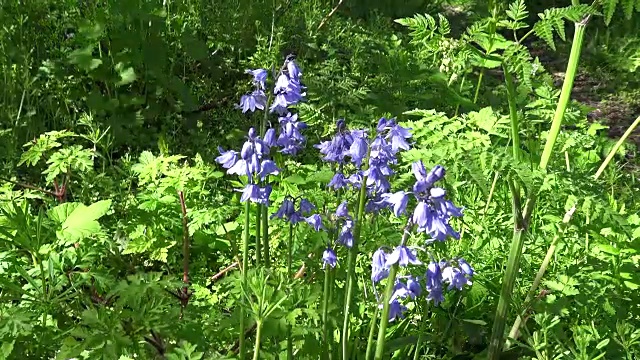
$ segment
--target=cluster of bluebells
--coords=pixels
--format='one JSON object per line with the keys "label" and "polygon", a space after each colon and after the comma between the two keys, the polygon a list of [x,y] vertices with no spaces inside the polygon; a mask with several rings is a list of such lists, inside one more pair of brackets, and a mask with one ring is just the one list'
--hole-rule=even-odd
{"label": "cluster of bluebells", "polygon": [[[261,187],[257,184],[264,181],[268,175],[276,175],[280,171],[274,162],[268,158],[272,147],[278,147],[280,152],[289,155],[295,155],[302,149],[306,141],[301,131],[306,128],[306,124],[298,120],[298,116],[290,112],[289,107],[301,101],[305,95],[300,79],[302,74],[292,56],[288,56],[279,74],[273,91],[275,99],[270,107],[270,112],[279,114],[279,135],[274,128],[269,128],[261,138],[254,128],[250,129],[246,140],[240,152],[233,150],[226,151],[219,147],[220,156],[215,159],[226,169],[228,174],[235,174],[248,177],[248,183],[242,191],[241,202],[249,201],[261,204],[268,205],[272,186],[266,185]],[[251,93],[243,95],[238,106],[243,113],[266,109],[268,100],[266,93],[266,83],[268,74],[265,69],[245,70],[254,77],[252,81],[254,89]]]}
{"label": "cluster of bluebells", "polygon": [[275,132],[272,128],[268,130],[263,138],[258,137],[254,128],[250,128],[245,142],[242,147],[240,153],[234,150],[225,151],[219,147],[221,155],[216,158],[216,162],[220,163],[226,169],[228,174],[234,174],[248,177],[248,183],[242,191],[241,201],[244,202],[248,200],[259,204],[268,205],[270,194],[272,190],[270,184],[260,188],[257,180],[264,181],[268,175],[274,175],[279,174],[280,170],[273,161],[267,158],[270,151],[271,147],[275,145]]}
{"label": "cluster of bluebells", "polygon": [[[429,238],[426,242],[443,241],[450,237],[459,239],[459,233],[454,230],[449,223],[451,217],[462,217],[462,209],[457,207],[449,200],[445,198],[446,193],[444,189],[435,186],[436,182],[442,180],[445,174],[444,168],[438,165],[427,172],[422,161],[412,163],[412,170],[416,180],[411,191],[401,191],[382,194],[379,205],[390,209],[396,217],[406,213],[411,196],[415,199],[416,205],[409,217],[408,224],[400,245],[389,254],[381,248],[374,253],[372,260],[372,283],[377,283],[389,276],[389,269],[396,264],[400,267],[423,264],[417,259],[415,252],[406,246],[405,242],[410,230],[415,227],[418,233],[426,233]],[[462,290],[464,285],[470,285],[474,270],[463,258],[450,261],[443,260],[439,262],[431,261],[427,266],[427,270],[424,277],[427,300],[432,301],[436,306],[444,300],[443,287],[448,283],[448,290],[455,289]],[[395,281],[394,291],[389,301],[390,311],[389,316],[390,320],[401,317],[406,308],[401,302],[405,299],[414,299],[422,293],[419,277],[407,276],[400,276],[390,281]]]}
{"label": "cluster of bluebells", "polygon": [[[333,233],[337,233],[336,243],[347,248],[353,247],[354,243],[354,237],[353,233],[354,221],[348,211],[347,202],[345,201],[340,204],[334,213],[330,215],[332,223],[335,227]],[[337,265],[337,256],[334,247],[333,241],[329,238],[329,242],[323,253],[323,268],[327,266],[327,265],[333,268]],[[314,214],[304,219],[309,225],[313,227],[315,231],[327,230],[322,221],[322,217],[318,214]]]}
{"label": "cluster of bluebells", "polygon": [[[367,129],[359,129],[351,130],[347,129],[345,121],[340,118],[336,123],[336,133],[333,138],[315,145],[323,156],[324,161],[338,164],[339,169],[328,185],[332,189],[337,190],[349,186],[358,189],[361,185],[363,178],[367,177],[366,185],[367,193],[370,197],[387,192],[390,188],[389,177],[394,173],[390,166],[397,163],[397,155],[399,151],[409,149],[409,144],[406,139],[411,137],[409,130],[400,126],[394,119],[381,118],[376,128],[376,137],[370,142]],[[345,175],[345,165],[352,163],[356,169],[354,173],[349,176]],[[368,154],[368,166],[366,170],[361,169]],[[375,210],[370,204],[375,205],[376,201],[370,202],[367,206],[367,210]]]}

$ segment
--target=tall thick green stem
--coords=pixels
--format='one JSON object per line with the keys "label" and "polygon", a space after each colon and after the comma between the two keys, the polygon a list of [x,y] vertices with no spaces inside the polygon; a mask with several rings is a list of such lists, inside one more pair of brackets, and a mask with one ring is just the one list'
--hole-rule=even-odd
{"label": "tall thick green stem", "polygon": [[270,257],[269,234],[269,226],[268,207],[263,205],[262,209],[263,211],[261,221],[262,219],[263,247],[264,254],[263,258],[264,264],[268,269],[270,266]]}
{"label": "tall thick green stem", "polygon": [[262,322],[257,322],[256,325],[256,336],[254,350],[253,356],[253,360],[258,360],[259,358],[259,354],[261,338]]}
{"label": "tall thick green stem", "polygon": [[[292,273],[293,241],[293,234],[294,226],[291,222],[289,225],[288,241],[287,245],[288,249],[287,256],[287,278],[292,282]],[[293,356],[293,348],[292,329],[292,325],[287,326],[287,360],[291,360]]]}
{"label": "tall thick green stem", "polygon": [[[514,192],[514,233],[507,263],[507,268],[503,278],[501,294],[495,316],[489,348],[488,359],[493,360],[499,359],[504,343],[504,333],[514,285],[519,268],[523,244],[532,214],[535,208],[536,196],[535,192],[531,192],[527,199],[524,211],[520,212],[515,203],[520,196]],[[589,16],[575,24],[575,31],[568,65],[560,97],[539,165],[542,170],[546,170],[548,164],[553,153],[553,149],[559,133],[567,106],[569,102],[574,79],[576,74],[586,26]]]}
{"label": "tall thick green stem", "polygon": [[545,170],[551,158],[552,152],[560,130],[566,109],[569,103],[575,77],[578,67],[586,27],[589,17],[575,24],[575,29],[573,41],[569,59],[561,92],[548,137],[541,158],[540,167]]}
{"label": "tall thick green stem", "polygon": [[520,143],[521,145],[519,130],[520,129],[518,116],[517,112],[516,95],[515,85],[514,80],[512,75],[505,64],[503,67],[507,92],[511,127],[512,147],[514,159],[518,162],[521,158],[521,152]]}
{"label": "tall thick green stem", "polygon": [[369,360],[373,352],[373,348],[375,333],[376,325],[379,312],[379,308],[380,307],[376,306],[374,312],[374,313],[371,319],[368,339],[366,351],[365,360]]}
{"label": "tall thick green stem", "polygon": [[262,251],[261,246],[262,241],[261,224],[261,219],[263,211],[262,209],[263,207],[262,205],[258,204],[256,208],[256,221],[255,244],[255,250],[256,254],[255,259],[255,265],[256,267],[260,266],[261,260]]}
{"label": "tall thick green stem", "polygon": [[330,299],[331,270],[331,266],[325,266],[325,274],[323,294],[322,314],[323,328],[323,359],[328,359],[329,357],[330,346],[329,333],[328,308],[328,306]]}
{"label": "tall thick green stem", "polygon": [[383,308],[380,320],[380,325],[376,345],[376,349],[374,359],[377,360],[382,360],[384,353],[385,342],[386,336],[386,331],[389,319],[390,305],[389,303],[394,289],[394,284],[398,267],[398,265],[394,264],[389,271],[389,276],[387,277],[387,281],[386,288],[383,300]]}
{"label": "tall thick green stem", "polygon": [[[250,235],[250,218],[251,212],[250,201],[246,201],[244,209],[245,213],[243,239],[242,264],[241,263],[242,277],[242,284],[246,289],[247,283],[248,254]],[[245,313],[246,301],[243,296],[242,304],[240,308],[239,351],[239,359],[244,359],[246,354],[245,333]]]}
{"label": "tall thick green stem", "polygon": [[365,175],[362,180],[358,200],[358,206],[356,216],[356,221],[353,234],[353,246],[349,251],[347,267],[348,266],[347,274],[346,291],[345,299],[344,318],[342,333],[342,359],[347,360],[349,353],[349,334],[350,310],[353,294],[354,283],[356,282],[355,275],[355,267],[357,258],[358,248],[364,213],[366,198],[366,186],[367,178]]}
{"label": "tall thick green stem", "polygon": [[[575,205],[566,213],[558,231],[555,235],[543,261],[533,282],[526,297],[524,302],[527,306],[531,303],[544,275],[549,264],[555,252],[558,242],[562,238],[570,220],[575,210]],[[509,339],[517,339],[520,327],[523,321],[523,314],[520,314],[516,319],[511,329],[505,345],[505,349],[509,348],[511,344]]]}

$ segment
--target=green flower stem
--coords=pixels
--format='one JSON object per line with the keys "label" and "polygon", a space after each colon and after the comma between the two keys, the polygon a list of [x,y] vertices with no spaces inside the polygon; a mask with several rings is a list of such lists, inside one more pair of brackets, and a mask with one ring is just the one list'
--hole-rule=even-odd
{"label": "green flower stem", "polygon": [[478,99],[480,87],[481,86],[485,71],[485,68],[482,68],[480,71],[479,77],[477,82],[473,100],[474,105],[476,103]]}
{"label": "green flower stem", "polygon": [[325,266],[325,275],[323,293],[322,315],[323,327],[323,358],[328,360],[330,349],[329,329],[328,310],[328,306],[330,299],[331,270],[332,268],[329,266]]}
{"label": "green flower stem", "polygon": [[366,351],[365,360],[369,360],[373,352],[373,348],[376,325],[379,312],[379,308],[380,307],[376,306],[374,312],[374,313],[371,319],[368,339]]}
{"label": "green flower stem", "polygon": [[553,149],[560,130],[566,109],[569,103],[574,81],[577,71],[587,23],[590,17],[586,17],[585,19],[579,22],[575,23],[575,29],[573,41],[565,77],[558,103],[553,119],[550,131],[541,157],[540,168],[545,169],[550,161]]}
{"label": "green flower stem", "polygon": [[[504,344],[504,333],[514,285],[520,262],[525,235],[536,203],[536,195],[532,191],[527,199],[524,211],[520,213],[519,209],[515,209],[515,196],[520,196],[514,193],[514,233],[507,263],[507,268],[503,278],[501,294],[495,316],[488,354],[488,360],[496,360],[500,358],[500,354]],[[553,149],[561,127],[565,111],[568,105],[578,65],[586,27],[590,16],[586,16],[582,21],[575,23],[575,32],[565,78],[559,100],[547,140],[544,147],[539,166],[542,170],[546,169],[553,153]]]}
{"label": "green flower stem", "polygon": [[294,226],[290,222],[289,227],[288,237],[287,248],[288,248],[287,253],[287,276],[290,280],[291,279],[292,273],[292,261],[293,251],[292,246],[293,248],[293,230]]}
{"label": "green flower stem", "polygon": [[611,150],[595,174],[593,179],[597,180],[611,161],[621,146],[626,140],[637,126],[640,125],[640,115],[630,126],[623,135],[617,142]]}
{"label": "green flower stem", "polygon": [[[248,254],[250,231],[250,218],[251,212],[250,201],[246,201],[244,210],[245,214],[244,224],[243,239],[242,264],[241,263],[242,277],[242,284],[246,289],[247,283],[247,276]],[[244,359],[246,354],[245,333],[245,311],[246,301],[243,297],[240,309],[239,350],[239,359]]]}
{"label": "green flower stem", "polygon": [[503,72],[504,72],[508,101],[510,118],[513,156],[516,161],[519,161],[521,158],[521,154],[519,128],[519,123],[517,111],[516,94],[515,86],[513,77],[511,73],[507,68],[506,64],[503,64]]}
{"label": "green flower stem", "polygon": [[419,336],[416,344],[414,353],[413,360],[418,360],[419,358],[419,351],[421,347],[423,338],[423,336],[421,333]]}
{"label": "green flower stem", "polygon": [[256,222],[255,245],[255,263],[256,267],[260,266],[261,260],[261,255],[262,251],[261,246],[262,239],[261,234],[261,224],[262,210],[263,206],[259,204],[256,207]]}
{"label": "green flower stem", "polygon": [[389,271],[389,276],[388,274],[385,293],[383,299],[383,308],[380,321],[380,325],[376,345],[376,349],[374,359],[377,360],[381,360],[383,357],[385,344],[386,334],[386,329],[388,324],[390,308],[390,304],[389,304],[394,288],[394,283],[396,275],[398,269],[398,265],[394,264]]}
{"label": "green flower stem", "polygon": [[[344,319],[342,333],[342,359],[347,360],[349,353],[349,330],[351,299],[352,301],[354,284],[356,282],[355,275],[355,268],[357,257],[359,240],[363,221],[366,198],[366,185],[367,177],[363,176],[360,190],[358,198],[358,207],[356,215],[356,221],[353,234],[353,245],[348,254],[347,270],[346,293],[345,298]],[[368,157],[365,163],[368,162]]]}
{"label": "green flower stem", "polygon": [[[287,279],[292,282],[292,268],[293,246],[293,234],[294,226],[291,222],[289,225],[288,241],[287,245],[288,249],[287,258]],[[292,331],[292,327],[290,324],[287,328],[287,360],[291,360],[293,357],[293,350]]]}
{"label": "green flower stem", "polygon": [[264,256],[263,257],[264,265],[269,269],[271,261],[270,257],[269,234],[269,224],[268,207],[266,206],[261,207],[263,211],[262,215],[262,219],[263,245]]}
{"label": "green flower stem", "polygon": [[[553,256],[558,243],[562,238],[567,227],[576,209],[574,205],[565,215],[558,231],[555,235],[543,261],[533,282],[525,299],[525,304],[529,304],[531,303],[544,275],[549,264]],[[522,327],[523,319],[523,314],[520,314],[516,319],[511,329],[507,340],[504,349],[508,349],[511,345],[510,339],[517,339],[521,325]]]}
{"label": "green flower stem", "polygon": [[256,334],[254,350],[253,356],[253,360],[258,360],[259,358],[259,353],[261,338],[262,323],[263,322],[259,321],[256,324]]}

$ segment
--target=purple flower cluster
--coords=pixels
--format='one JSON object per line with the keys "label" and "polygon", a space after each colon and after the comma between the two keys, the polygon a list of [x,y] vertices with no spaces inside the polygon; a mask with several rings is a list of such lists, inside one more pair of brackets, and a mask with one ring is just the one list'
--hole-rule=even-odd
{"label": "purple flower cluster", "polygon": [[[216,157],[217,162],[227,169],[227,173],[248,177],[247,185],[242,190],[241,202],[249,201],[265,205],[269,204],[269,198],[272,188],[268,185],[262,187],[257,184],[263,182],[268,175],[276,175],[281,171],[273,161],[268,158],[272,147],[280,147],[282,154],[296,155],[304,146],[305,138],[300,131],[306,128],[306,124],[298,120],[298,115],[290,113],[288,107],[297,103],[303,99],[304,95],[300,81],[301,72],[292,56],[288,56],[281,70],[274,88],[275,100],[270,108],[272,112],[276,111],[279,115],[280,133],[276,136],[276,130],[272,128],[267,129],[261,139],[254,128],[250,128],[247,139],[240,152],[232,150],[225,151],[219,146],[220,156]],[[243,95],[238,106],[244,114],[248,111],[265,110],[268,101],[265,92],[268,73],[265,69],[245,70],[254,77],[252,81],[254,89],[250,94]],[[289,221],[298,221],[295,213],[289,213],[287,208],[281,208],[277,213],[279,217],[286,216]]]}
{"label": "purple flower cluster", "polygon": [[305,221],[304,215],[308,215],[315,209],[314,205],[306,199],[301,199],[297,211],[295,208],[295,199],[291,199],[290,197],[286,197],[277,211],[271,215],[272,220],[274,218],[283,219],[288,222],[292,224],[296,224],[300,222]]}
{"label": "purple flower cluster", "polygon": [[282,69],[277,79],[273,92],[276,98],[270,108],[270,112],[275,112],[281,115],[285,115],[289,112],[288,107],[296,104],[301,101],[306,94],[302,91],[306,88],[301,84],[300,79],[302,73],[291,55],[288,56]]}
{"label": "purple flower cluster", "polygon": [[258,137],[254,128],[250,128],[247,139],[243,145],[240,153],[233,150],[224,151],[220,146],[219,151],[221,155],[216,158],[216,162],[220,163],[226,169],[228,174],[234,174],[248,177],[248,182],[244,189],[241,190],[242,194],[241,199],[242,202],[249,200],[256,203],[267,205],[272,188],[268,185],[264,187],[260,187],[257,180],[263,180],[269,175],[276,175],[281,171],[273,161],[267,158],[270,151],[271,147],[275,145],[273,131],[267,131],[263,139]]}
{"label": "purple flower cluster", "polygon": [[427,233],[432,238],[427,242],[436,241],[445,241],[449,236],[458,239],[460,235],[449,224],[450,217],[462,217],[462,209],[457,207],[449,200],[445,199],[446,191],[442,188],[433,185],[445,176],[445,169],[439,165],[435,166],[431,171],[427,172],[421,160],[412,164],[412,170],[416,179],[411,192],[400,191],[393,193],[386,193],[381,195],[383,200],[382,205],[390,208],[395,215],[399,216],[406,212],[409,201],[409,196],[413,195],[417,202],[412,215],[412,222],[418,226],[418,231]]}
{"label": "purple flower cluster", "polygon": [[450,262],[443,260],[438,263],[433,261],[427,266],[426,279],[426,288],[428,292],[427,300],[432,301],[436,307],[440,302],[444,301],[443,287],[444,282],[448,284],[448,290],[455,288],[461,291],[464,285],[472,285],[471,279],[474,274],[474,270],[464,259],[460,258],[457,262]]}
{"label": "purple flower cluster", "polygon": [[[437,262],[433,261],[429,263],[424,277],[427,294],[426,299],[433,302],[436,307],[444,300],[444,284],[448,284],[448,290],[455,289],[462,290],[464,285],[471,285],[474,269],[464,259],[460,258],[456,261],[444,261]],[[401,268],[410,265],[422,265],[413,251],[401,244],[389,255],[381,248],[374,252],[372,263],[372,280],[375,284],[388,277],[391,266],[398,264]],[[407,308],[401,303],[405,298],[414,299],[422,294],[422,289],[420,277],[408,276],[396,276],[393,293],[389,301],[390,309],[389,318],[390,322],[397,318],[402,318]],[[379,304],[380,309],[384,304]]]}
{"label": "purple flower cluster", "polygon": [[[368,137],[368,131],[365,129],[347,130],[344,119],[339,119],[336,124],[336,133],[333,138],[315,145],[323,156],[323,161],[340,164],[340,169],[333,177],[328,186],[336,190],[350,185],[354,188],[360,188],[363,177],[367,177],[366,185],[369,196],[374,197],[378,194],[387,192],[390,187],[388,177],[394,173],[390,166],[397,163],[397,153],[401,150],[407,150],[410,146],[406,139],[411,137],[410,129],[403,128],[393,119],[387,119],[383,117],[379,120],[376,130],[376,136],[371,142]],[[344,165],[351,163],[355,166],[355,172],[349,176],[344,175]],[[367,209],[374,212],[379,201],[372,200],[367,205]],[[368,154],[368,168],[364,171],[360,168]]]}

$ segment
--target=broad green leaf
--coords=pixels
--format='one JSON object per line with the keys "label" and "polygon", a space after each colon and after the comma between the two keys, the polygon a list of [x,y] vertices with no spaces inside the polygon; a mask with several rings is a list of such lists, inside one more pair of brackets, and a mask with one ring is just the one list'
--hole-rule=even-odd
{"label": "broad green leaf", "polygon": [[76,242],[100,231],[101,227],[97,220],[108,212],[111,206],[112,200],[103,200],[93,204],[88,207],[82,204],[76,203],[68,203],[62,204],[56,207],[49,212],[49,216],[56,221],[61,222],[61,226],[56,233],[58,238],[66,244]]}

